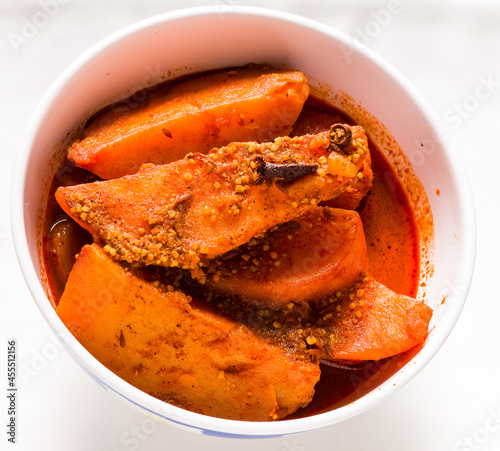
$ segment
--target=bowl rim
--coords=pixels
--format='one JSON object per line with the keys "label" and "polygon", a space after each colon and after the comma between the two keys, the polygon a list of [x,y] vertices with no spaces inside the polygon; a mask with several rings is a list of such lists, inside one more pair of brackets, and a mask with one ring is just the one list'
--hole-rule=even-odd
{"label": "bowl rim", "polygon": [[[353,417],[374,406],[408,382],[434,357],[449,335],[460,315],[472,280],[476,247],[476,229],[474,207],[472,195],[463,166],[451,152],[445,142],[438,140],[456,184],[463,229],[463,239],[461,246],[465,257],[460,265],[457,278],[464,289],[455,296],[453,308],[448,314],[437,335],[433,337],[432,346],[426,345],[417,353],[419,365],[405,365],[405,372],[399,371],[387,381],[361,398],[352,403],[334,410],[303,418],[273,422],[249,422],[211,417],[188,411],[160,401],[127,383],[98,362],[68,331],[55,312],[42,288],[31,259],[25,232],[24,200],[27,171],[36,133],[58,94],[75,75],[101,53],[121,40],[154,26],[184,19],[219,14],[243,16],[263,17],[306,28],[342,43],[351,48],[384,70],[394,83],[400,85],[432,126],[438,126],[440,122],[434,112],[413,85],[389,63],[373,51],[357,41],[332,27],[296,14],[268,8],[233,5],[213,5],[174,10],[144,19],[120,29],[92,46],[73,61],[55,80],[39,101],[27,124],[20,151],[17,157],[11,183],[11,228],[16,255],[25,281],[38,308],[51,328],[75,360],[107,389],[168,423],[206,434],[224,437],[251,438],[268,438],[309,431],[338,423]],[[397,386],[386,383],[397,375]]]}

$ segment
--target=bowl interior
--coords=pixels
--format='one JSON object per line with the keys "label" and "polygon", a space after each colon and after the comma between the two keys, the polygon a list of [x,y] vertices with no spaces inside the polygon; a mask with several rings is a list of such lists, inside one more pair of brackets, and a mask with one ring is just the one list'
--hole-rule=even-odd
{"label": "bowl interior", "polygon": [[[474,219],[472,205],[462,170],[440,139],[434,118],[413,88],[392,67],[370,52],[336,31],[303,18],[269,10],[241,7],[211,7],[178,11],[143,21],[109,37],[80,57],[62,74],[46,94],[34,114],[28,128],[13,187],[12,218],[15,243],[22,270],[39,308],[78,361],[99,383],[141,409],[151,412],[164,421],[211,434],[229,436],[273,436],[310,430],[346,419],[377,403],[416,374],[438,350],[451,330],[461,310],[470,282],[474,257]],[[102,107],[161,82],[184,74],[217,68],[244,65],[250,63],[262,63],[299,69],[305,73],[314,89],[365,127],[369,135],[396,168],[413,168],[401,174],[401,180],[421,221],[435,226],[422,231],[422,261],[421,280],[425,282],[418,293],[435,311],[428,340],[422,350],[405,366],[387,381],[355,402],[333,411],[302,419],[267,424],[238,422],[207,417],[182,410],[161,402],[128,385],[97,362],[68,334],[47,298],[47,282],[41,258],[41,227],[48,188],[69,139],[77,135],[88,118]]]}

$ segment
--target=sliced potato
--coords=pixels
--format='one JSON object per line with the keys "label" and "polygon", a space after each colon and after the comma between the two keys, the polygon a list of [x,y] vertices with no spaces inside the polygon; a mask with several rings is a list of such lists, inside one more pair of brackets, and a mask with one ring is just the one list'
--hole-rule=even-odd
{"label": "sliced potato", "polygon": [[346,291],[328,301],[321,320],[316,325],[319,331],[324,330],[326,334],[323,358],[329,360],[344,360],[353,361],[378,360],[404,352],[423,342],[427,336],[429,323],[434,311],[423,302],[408,296],[398,294],[376,281],[370,276],[364,276]]}
{"label": "sliced potato", "polygon": [[242,325],[224,317],[188,296],[169,287],[156,286],[128,272],[113,260],[98,245],[94,244],[83,248],[74,266],[56,312],[68,329],[93,356],[121,378],[147,393],[178,406],[207,415],[231,419],[254,421],[268,421],[284,417],[311,400],[320,375],[319,364],[311,362],[309,358],[270,344]]}
{"label": "sliced potato", "polygon": [[215,291],[241,296],[246,301],[272,307],[280,307],[290,302],[301,303],[313,302],[325,296],[347,288],[357,280],[360,275],[368,270],[368,258],[362,223],[357,211],[315,207],[292,222],[267,232],[264,237],[254,240],[238,249],[238,254],[233,257],[214,261],[209,268],[206,285]]}
{"label": "sliced potato", "polygon": [[105,179],[115,178],[136,172],[143,163],[165,164],[182,158],[190,152],[208,153],[213,147],[220,147],[234,141],[267,141],[289,133],[309,94],[309,88],[302,72],[259,67],[254,67],[218,72],[181,81],[150,91],[146,102],[136,103],[130,100],[110,108],[95,118],[87,127],[81,140],[74,143],[69,149],[68,158],[78,166],[88,170]]}

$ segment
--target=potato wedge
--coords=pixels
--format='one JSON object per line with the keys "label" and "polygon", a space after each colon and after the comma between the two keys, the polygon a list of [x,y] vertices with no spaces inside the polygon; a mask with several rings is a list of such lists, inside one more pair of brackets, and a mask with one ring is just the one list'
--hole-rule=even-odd
{"label": "potato wedge", "polygon": [[[212,150],[208,155],[195,154],[167,165],[144,167],[135,174],[117,179],[74,186],[57,188],[56,199],[62,208],[98,240],[106,244],[105,250],[119,260],[196,270],[210,259],[234,249],[275,225],[294,219],[314,207],[320,202],[338,196],[350,179],[343,174],[344,166],[339,164],[340,173],[332,172],[329,165],[329,157],[335,153],[338,159],[360,171],[355,178],[363,177],[364,162],[370,158],[366,137],[362,128],[355,126],[352,130],[352,142],[341,152],[332,148],[329,132],[292,138],[278,138],[272,143],[233,143],[226,147]],[[270,178],[260,185],[256,182],[259,177],[258,158],[281,167],[314,166],[314,172],[292,181]],[[356,161],[349,159],[356,155]]]}
{"label": "potato wedge", "polygon": [[253,421],[267,421],[283,418],[311,400],[320,375],[319,364],[302,355],[270,344],[242,325],[219,314],[179,291],[170,291],[165,287],[149,283],[127,271],[113,260],[97,244],[84,246],[69,277],[64,293],[57,308],[57,313],[68,329],[96,359],[127,382],[152,395],[180,407],[203,414],[222,418]]}
{"label": "potato wedge", "polygon": [[320,320],[315,325],[319,338],[322,330],[327,336],[317,340],[322,344],[322,359],[355,361],[378,360],[404,352],[423,342],[427,336],[429,324],[434,311],[424,303],[408,296],[398,294],[376,281],[370,276],[362,276],[359,281],[352,285],[349,289],[326,301]]}
{"label": "potato wedge", "polygon": [[76,165],[92,172],[105,179],[115,178],[136,172],[143,163],[165,164],[182,158],[190,152],[207,154],[213,147],[221,147],[235,141],[267,141],[289,133],[309,94],[306,77],[299,71],[281,70],[264,67],[251,67],[217,72],[180,81],[149,92],[147,100],[140,103],[130,101],[113,106],[92,120],[85,130],[82,139],[74,143],[68,151],[68,158]]}
{"label": "potato wedge", "polygon": [[351,210],[334,209],[326,207],[315,207],[293,221],[271,229],[262,238],[256,239],[239,248],[236,255],[212,261],[207,269],[206,287],[216,291],[239,296],[248,302],[277,308],[290,302],[303,303],[318,300],[328,295],[347,288],[355,282],[359,276],[368,270],[368,258],[363,226],[358,213]]}

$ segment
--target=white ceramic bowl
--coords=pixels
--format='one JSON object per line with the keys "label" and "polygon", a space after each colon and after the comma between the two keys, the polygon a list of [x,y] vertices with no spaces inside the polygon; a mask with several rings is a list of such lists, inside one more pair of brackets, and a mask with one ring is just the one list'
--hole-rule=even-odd
{"label": "white ceramic bowl", "polygon": [[[101,385],[135,407],[167,423],[208,434],[232,437],[272,437],[311,430],[345,420],[375,405],[409,380],[424,367],[445,341],[457,319],[464,303],[472,275],[475,252],[475,226],[473,205],[464,174],[452,152],[442,142],[435,117],[411,85],[387,63],[355,41],[332,29],[304,18],[276,11],[246,7],[218,6],[176,11],[148,19],[112,35],[82,55],[55,81],[38,106],[29,124],[14,177],[12,196],[12,228],[19,261],[27,283],[37,304],[47,321],[80,365]],[[427,243],[422,245],[422,279],[426,285],[418,293],[435,311],[429,336],[422,350],[389,379],[356,401],[335,410],[305,418],[267,423],[256,423],[218,419],[190,412],[159,401],[126,383],[94,359],[66,330],[48,299],[45,274],[41,259],[41,226],[49,183],[61,158],[66,134],[76,135],[90,115],[110,102],[123,99],[135,91],[183,74],[209,69],[243,65],[251,62],[296,68],[305,73],[314,89],[365,126],[369,135],[396,167],[408,167],[411,162],[414,169],[402,179],[421,221],[430,218],[429,205],[434,218],[434,236],[424,233]]]}

